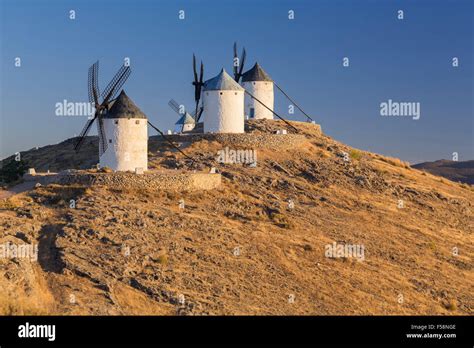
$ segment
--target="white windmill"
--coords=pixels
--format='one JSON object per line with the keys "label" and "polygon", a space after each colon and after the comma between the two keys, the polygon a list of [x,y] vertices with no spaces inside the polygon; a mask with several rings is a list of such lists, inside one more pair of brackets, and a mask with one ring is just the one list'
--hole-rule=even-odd
{"label": "white windmill", "polygon": [[180,117],[175,124],[175,130],[174,128],[175,133],[183,133],[192,131],[196,127],[196,122],[195,117],[187,112],[182,104],[178,104],[173,98],[167,103]]}
{"label": "white windmill", "polygon": [[[95,114],[85,125],[75,145],[75,150],[79,151],[93,123],[97,121],[99,141],[99,162],[102,167],[106,166],[115,171],[126,171],[147,170],[148,137],[147,130],[147,116],[132,102],[121,88],[131,72],[130,67],[123,65],[101,95],[98,84],[98,72],[99,64],[97,62],[90,67],[88,80],[89,90],[89,100],[95,107]],[[102,103],[98,100],[102,96]],[[120,95],[115,99],[120,90]]]}
{"label": "white windmill", "polygon": [[115,171],[126,171],[147,170],[148,138],[147,117],[122,90],[119,96],[115,101],[109,111],[103,116],[105,133],[107,137],[108,146],[104,153],[100,156],[100,166],[103,167],[107,166]]}
{"label": "white windmill", "polygon": [[203,107],[203,114],[204,132],[227,133],[244,133],[244,90],[223,68],[220,73],[213,78],[206,81],[203,85],[202,91]]}
{"label": "white windmill", "polygon": [[[244,111],[246,116],[251,119],[273,119],[274,99],[274,83],[270,77],[261,67],[257,62],[253,67],[242,75],[242,80],[241,85],[251,95],[245,94],[245,107]],[[266,104],[267,108],[261,104]],[[257,98],[260,102],[256,102]],[[251,97],[252,94],[255,98]]]}

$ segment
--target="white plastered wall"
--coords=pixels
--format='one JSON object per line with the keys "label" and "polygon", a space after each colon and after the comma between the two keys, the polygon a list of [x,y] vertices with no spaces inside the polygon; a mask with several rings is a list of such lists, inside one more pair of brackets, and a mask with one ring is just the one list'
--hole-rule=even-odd
{"label": "white plastered wall", "polygon": [[183,128],[183,132],[186,132],[191,131],[195,128],[195,124],[189,123],[187,124],[185,124]]}
{"label": "white plastered wall", "polygon": [[[129,118],[120,118],[118,119],[104,119],[104,128],[108,145],[107,149],[100,158],[100,167],[106,166],[115,171],[130,171],[134,172],[136,168],[142,168],[147,171],[148,137],[147,120],[142,118],[141,119]],[[111,138],[112,142],[109,141]]]}
{"label": "white plastered wall", "polygon": [[[242,87],[272,110],[274,109],[274,91],[273,82],[269,81],[247,81],[242,83]],[[247,94],[245,94],[245,116],[250,116],[250,109],[254,108],[255,119],[273,119],[273,113]]]}
{"label": "white plastered wall", "polygon": [[244,91],[240,90],[211,90],[203,92],[203,100],[204,110],[203,114],[204,132],[225,133],[244,133]]}
{"label": "white plastered wall", "polygon": [[184,126],[180,124],[175,124],[175,131],[176,133],[187,132],[191,131],[195,128],[195,124],[191,123],[188,123],[184,124]]}

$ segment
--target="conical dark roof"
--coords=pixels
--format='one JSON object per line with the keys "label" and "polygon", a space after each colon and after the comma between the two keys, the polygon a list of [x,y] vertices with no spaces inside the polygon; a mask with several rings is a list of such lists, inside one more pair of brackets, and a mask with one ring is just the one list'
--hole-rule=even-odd
{"label": "conical dark roof", "polygon": [[253,67],[242,75],[242,82],[255,81],[268,81],[272,82],[272,80],[269,75],[265,72],[257,62]]}
{"label": "conical dark roof", "polygon": [[109,111],[104,115],[104,118],[111,118],[115,119],[120,118],[140,118],[147,119],[146,115],[140,110],[126,94],[123,89],[120,94],[113,104]]}

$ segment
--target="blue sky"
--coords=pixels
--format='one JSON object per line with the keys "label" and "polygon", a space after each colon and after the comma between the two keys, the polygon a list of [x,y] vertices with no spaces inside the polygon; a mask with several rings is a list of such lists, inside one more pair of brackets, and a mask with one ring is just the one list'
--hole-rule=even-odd
{"label": "blue sky", "polygon": [[[124,87],[127,93],[155,124],[164,129],[171,129],[178,116],[166,105],[171,97],[193,109],[193,97],[191,61],[193,51],[205,63],[205,79],[215,76],[223,66],[230,72],[232,65],[232,46],[234,41],[246,47],[248,55],[247,69],[257,60],[271,77],[281,86],[322,126],[324,132],[338,140],[358,148],[397,157],[413,163],[451,157],[453,152],[459,152],[459,160],[473,159],[473,1],[367,1],[267,0],[137,1],[105,0],[47,1],[1,0],[0,158],[34,147],[57,143],[80,132],[86,120],[82,117],[55,117],[55,103],[63,101],[87,101],[87,69],[95,60],[100,59],[100,84],[103,89],[123,62],[124,57],[131,57],[132,74]],[[380,117],[380,103],[389,100],[421,103],[421,118],[416,121],[408,117]],[[290,119],[305,120],[299,113],[288,115],[288,101],[276,91],[276,111]],[[451,67],[452,57],[459,57],[459,68]],[[344,68],[342,64],[343,57],[350,58],[350,67]],[[398,9],[404,10],[405,20],[397,20]],[[76,10],[76,20],[69,20],[69,10]],[[295,10],[295,20],[288,20],[288,10]],[[21,57],[22,67],[14,67],[15,57]],[[178,10],[185,10],[185,20],[178,19]]]}

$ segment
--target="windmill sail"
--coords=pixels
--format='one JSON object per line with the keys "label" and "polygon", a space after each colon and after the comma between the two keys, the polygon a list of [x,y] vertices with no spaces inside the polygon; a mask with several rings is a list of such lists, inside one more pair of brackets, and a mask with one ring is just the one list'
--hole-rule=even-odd
{"label": "windmill sail", "polygon": [[[75,151],[78,152],[84,142],[85,138],[89,132],[94,121],[97,121],[97,128],[99,139],[99,157],[107,150],[107,140],[102,118],[109,108],[109,102],[114,99],[115,99],[124,83],[128,78],[131,72],[130,66],[123,65],[115,75],[101,95],[99,88],[98,79],[99,62],[97,61],[88,69],[88,92],[89,102],[95,105],[95,113],[93,118],[86,123],[75,145]],[[102,97],[102,102],[99,101],[99,97]]]}

